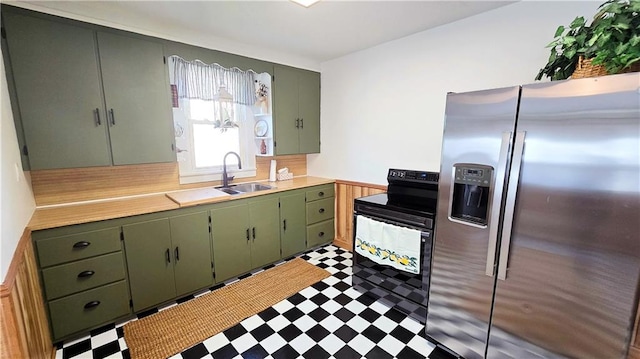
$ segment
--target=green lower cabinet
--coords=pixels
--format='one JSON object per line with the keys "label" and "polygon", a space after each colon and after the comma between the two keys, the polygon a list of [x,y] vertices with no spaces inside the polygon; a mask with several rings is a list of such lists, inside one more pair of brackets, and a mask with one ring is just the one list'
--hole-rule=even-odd
{"label": "green lower cabinet", "polygon": [[130,314],[129,299],[127,281],[121,281],[49,302],[49,309],[54,340],[58,340],[67,336],[83,330],[90,329],[109,322],[123,316]]}
{"label": "green lower cabinet", "polygon": [[209,229],[207,212],[204,211],[185,215],[142,222],[123,226],[124,242],[134,311],[145,309],[175,298],[209,286],[213,283],[211,268]]}
{"label": "green lower cabinet", "polygon": [[124,240],[134,311],[138,311],[174,298],[176,294],[172,247],[169,219],[166,218],[133,224],[123,226]]}
{"label": "green lower cabinet", "polygon": [[248,204],[242,204],[235,206],[227,206],[211,210],[213,241],[214,264],[217,283],[232,278],[256,268],[275,262],[281,258],[280,249],[279,215],[278,206],[279,201],[277,197],[271,197],[266,199],[250,200]]}
{"label": "green lower cabinet", "polygon": [[213,279],[211,266],[210,243],[208,220],[208,216],[207,212],[199,212],[194,214],[184,215],[170,218],[171,237],[175,261],[174,273],[175,279],[176,295],[179,297],[195,291],[202,288],[209,287],[213,284]]}
{"label": "green lower cabinet", "polygon": [[309,248],[317,246],[328,243],[334,240],[335,233],[334,226],[334,219],[330,220],[311,225],[307,227],[307,244]]}
{"label": "green lower cabinet", "polygon": [[228,207],[211,210],[213,245],[214,265],[216,276],[216,281],[220,282],[251,270],[251,256],[250,239],[249,218],[246,204],[236,206]]}
{"label": "green lower cabinet", "polygon": [[281,258],[280,245],[279,216],[279,200],[276,196],[269,199],[253,201],[249,203],[249,216],[252,234],[251,247],[251,262],[252,268],[257,268],[277,261]]}
{"label": "green lower cabinet", "polygon": [[44,269],[42,271],[43,284],[45,288],[46,298],[50,300],[110,283],[125,279],[125,273],[123,255],[121,251],[116,252],[70,263],[60,265]]}
{"label": "green lower cabinet", "polygon": [[282,252],[282,257],[285,258],[304,251],[307,247],[306,242],[305,202],[305,193],[301,192],[296,194],[288,195],[280,197],[280,236]]}

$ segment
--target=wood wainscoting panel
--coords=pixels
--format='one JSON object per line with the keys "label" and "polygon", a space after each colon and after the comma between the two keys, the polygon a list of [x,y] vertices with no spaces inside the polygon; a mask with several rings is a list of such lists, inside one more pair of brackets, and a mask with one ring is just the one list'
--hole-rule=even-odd
{"label": "wood wainscoting panel", "polygon": [[630,348],[629,347],[628,359],[640,359],[640,302],[639,300],[636,316],[632,337]]}
{"label": "wood wainscoting panel", "polygon": [[[96,167],[61,169],[31,171],[30,176],[35,199],[37,206],[42,206],[146,194],[167,192],[177,190],[220,185],[220,181],[205,182],[180,185],[178,163],[160,163],[137,165]],[[296,176],[306,175],[306,154],[269,157],[256,156],[256,176],[239,179],[235,182],[243,182],[267,180],[269,176],[270,162],[274,158],[277,162],[277,169],[286,167]]]}
{"label": "wood wainscoting panel", "polygon": [[336,180],[336,233],[336,237],[334,241],[335,245],[352,252],[353,248],[353,212],[354,208],[353,203],[354,199],[365,196],[386,192],[387,186],[366,183]]}
{"label": "wood wainscoting panel", "polygon": [[55,348],[52,343],[47,318],[44,301],[40,287],[37,266],[30,231],[25,230],[12,260],[4,282],[0,287],[0,299],[1,323],[0,358],[22,358],[49,359],[55,357]]}

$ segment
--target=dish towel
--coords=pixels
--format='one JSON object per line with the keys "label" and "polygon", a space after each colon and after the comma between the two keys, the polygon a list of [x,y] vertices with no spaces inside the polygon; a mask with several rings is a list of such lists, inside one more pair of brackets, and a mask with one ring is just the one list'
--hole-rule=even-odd
{"label": "dish towel", "polygon": [[374,220],[363,216],[356,216],[356,228],[355,249],[357,253],[366,257],[379,264],[386,265],[414,274],[420,273],[420,256],[421,232],[418,230],[397,226]]}

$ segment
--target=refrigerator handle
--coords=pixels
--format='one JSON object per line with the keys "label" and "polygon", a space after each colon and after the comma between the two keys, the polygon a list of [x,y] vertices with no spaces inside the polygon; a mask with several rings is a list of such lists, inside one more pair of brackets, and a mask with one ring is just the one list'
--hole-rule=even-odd
{"label": "refrigerator handle", "polygon": [[488,276],[493,277],[495,272],[495,260],[498,235],[500,211],[501,207],[504,184],[509,155],[511,147],[513,132],[503,132],[498,162],[495,174],[495,182],[493,192],[493,196],[489,221],[489,243],[487,253],[486,269],[485,274]]}
{"label": "refrigerator handle", "polygon": [[516,197],[519,181],[526,132],[520,130],[516,135],[513,158],[509,178],[504,218],[500,248],[500,257],[498,263],[498,279],[505,280],[507,275],[508,262],[510,251],[510,245],[515,208]]}

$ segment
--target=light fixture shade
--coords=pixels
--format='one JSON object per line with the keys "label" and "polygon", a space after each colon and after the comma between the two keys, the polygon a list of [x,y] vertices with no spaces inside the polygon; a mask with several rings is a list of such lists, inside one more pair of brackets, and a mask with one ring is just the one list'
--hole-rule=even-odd
{"label": "light fixture shade", "polygon": [[305,7],[309,7],[319,1],[320,0],[290,0],[292,1],[295,3],[296,3]]}
{"label": "light fixture shade", "polygon": [[225,86],[223,85],[219,87],[218,92],[213,95],[213,99],[214,101],[225,102],[233,102],[233,96],[227,91]]}

